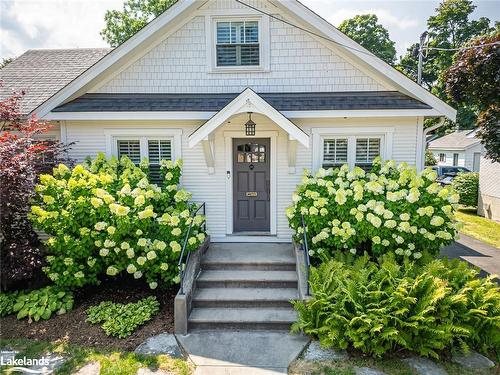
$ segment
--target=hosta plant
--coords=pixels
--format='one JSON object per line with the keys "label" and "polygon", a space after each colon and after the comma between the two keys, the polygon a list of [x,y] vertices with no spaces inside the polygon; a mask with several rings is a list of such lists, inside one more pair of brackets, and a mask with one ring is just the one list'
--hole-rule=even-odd
{"label": "hosta plant", "polygon": [[407,258],[420,259],[425,251],[435,256],[441,247],[448,244],[454,239],[457,229],[453,219],[455,206],[460,197],[449,188],[443,188],[436,181],[436,173],[429,168],[420,173],[405,163],[398,165],[393,161],[381,163],[380,159],[375,159],[371,173],[367,173],[358,166],[350,172],[346,164],[339,169],[322,169],[314,176],[306,172],[293,197],[293,205],[286,210],[290,225],[296,232],[296,239],[301,242],[303,231],[301,216],[305,220],[311,256],[327,260],[335,251],[342,251],[361,254],[365,252],[374,257],[387,253],[395,253],[399,259]]}
{"label": "hosta plant", "polygon": [[181,162],[163,161],[161,169],[165,183],[160,187],[149,182],[146,163],[136,166],[127,157],[106,159],[102,154],[92,161],[78,165],[71,170],[62,165],[54,169],[53,175],[42,175],[37,188],[37,202],[32,208],[32,219],[37,227],[52,236],[46,243],[49,254],[46,259],[48,264],[43,270],[56,285],[67,287],[80,287],[86,284],[97,284],[101,275],[112,277],[124,272],[136,279],[144,278],[153,290],[160,283],[167,285],[178,281],[177,264],[188,228],[192,223],[192,230],[187,242],[187,251],[195,249],[204,241],[205,235],[201,228],[204,218],[201,214],[192,218],[191,211],[194,205],[189,203],[190,194],[178,186],[181,170]]}
{"label": "hosta plant", "polygon": [[25,293],[21,292],[17,297],[16,301],[12,308],[13,312],[17,313],[17,318],[19,319],[28,318],[30,323],[32,320],[37,321],[41,319],[47,320],[55,313],[59,315],[63,314],[72,309],[74,303],[73,294],[70,292],[64,291],[57,287],[53,286],[49,286],[44,288]]}
{"label": "hosta plant", "polygon": [[349,255],[341,255],[311,270],[310,284],[313,297],[310,301],[294,303],[300,317],[293,328],[317,337],[324,346],[346,349],[354,348],[370,355],[380,356],[388,352],[404,349],[426,356],[438,357],[441,350],[476,348],[483,351],[500,350],[500,289],[491,277],[485,279],[477,278],[478,272],[469,268],[465,262],[436,260],[422,266],[406,261],[402,264],[394,259],[393,253],[383,256],[376,262],[370,261],[368,256],[356,257]]}
{"label": "hosta plant", "polygon": [[13,307],[19,294],[18,290],[12,292],[0,293],[0,317],[3,317],[11,314],[14,312]]}
{"label": "hosta plant", "polygon": [[115,336],[122,338],[129,336],[141,325],[150,320],[153,316],[157,314],[159,310],[159,302],[152,296],[143,299],[135,303],[124,304],[114,303],[110,301],[101,302],[99,305],[91,307],[87,310],[87,321],[93,324],[100,324],[108,336]]}

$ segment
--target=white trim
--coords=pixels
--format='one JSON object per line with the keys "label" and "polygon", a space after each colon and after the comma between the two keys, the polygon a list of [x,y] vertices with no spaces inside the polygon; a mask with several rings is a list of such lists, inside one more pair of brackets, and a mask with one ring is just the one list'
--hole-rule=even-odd
{"label": "white trim", "polygon": [[[168,111],[160,111],[156,112],[51,112],[44,116],[44,120],[208,120],[218,113],[216,112],[178,111],[166,112]],[[334,118],[386,117],[413,117],[418,116],[433,117],[440,116],[439,112],[433,109],[403,109],[399,110],[333,110],[311,111],[282,111],[282,115],[290,119]]]}
{"label": "white trim", "polygon": [[144,142],[145,140],[154,138],[157,139],[172,139],[172,160],[174,161],[182,158],[182,142],[181,138],[182,134],[182,129],[163,128],[149,129],[145,129],[138,127],[133,129],[113,128],[105,128],[103,131],[105,136],[106,152],[106,157],[117,156],[116,143],[116,139],[137,139],[141,140],[141,159],[148,155],[144,155],[146,148]]}
{"label": "white trim", "polygon": [[250,112],[259,113],[266,116],[277,125],[306,147],[309,148],[309,136],[273,107],[252,90],[248,88],[227,105],[208,121],[192,133],[189,137],[189,147],[192,148],[208,136],[231,117],[236,114]]}
{"label": "white trim", "polygon": [[322,167],[323,161],[323,143],[326,138],[348,138],[348,163],[351,168],[353,168],[355,163],[355,155],[356,147],[355,142],[356,138],[365,137],[369,137],[380,138],[381,144],[380,146],[382,159],[392,159],[393,140],[394,128],[392,127],[351,127],[347,128],[311,128],[313,146],[312,147],[313,152],[312,159],[312,170],[315,171]]}
{"label": "white trim", "polygon": [[212,117],[217,112],[171,112],[160,111],[156,112],[51,112],[42,118],[45,120],[206,120]]}
{"label": "white trim", "polygon": [[[131,57],[137,48],[140,51],[146,49],[156,42],[158,38],[164,37],[166,28],[173,29],[175,25],[196,14],[200,5],[197,0],[180,0],[165,12],[147,25],[124,43],[112,51],[50,98],[32,111],[42,118],[54,108],[75,96],[81,91],[92,86],[92,81],[103,78],[102,74],[111,71],[113,64],[115,69],[119,69],[121,60]],[[335,41],[353,49],[346,48],[332,42],[332,47],[342,51],[349,56],[358,59],[361,63],[374,70],[374,74],[382,75],[399,87],[401,91],[430,105],[441,114],[454,121],[456,117],[456,110],[368,51],[342,33],[329,23],[296,0],[271,1],[278,8],[277,13],[281,11],[285,14],[290,13],[300,21],[311,27],[315,31]]]}
{"label": "white trim", "polygon": [[60,141],[63,143],[67,143],[67,126],[66,121],[60,121]]}
{"label": "white trim", "polygon": [[[244,131],[224,131],[225,146],[226,174],[225,178],[226,180],[226,234],[230,235],[233,234],[233,147],[233,138],[246,138],[250,139],[255,138],[270,138],[271,155],[270,176],[270,231],[271,235],[277,235],[277,145],[278,131],[258,131],[257,129],[255,137],[246,137]],[[227,171],[231,172],[228,179],[227,175]],[[240,236],[234,236],[235,238]]]}
{"label": "white trim", "polygon": [[[225,13],[224,15],[207,15],[205,18],[205,30],[210,30],[206,34],[206,53],[208,73],[237,73],[241,72],[245,73],[254,72],[270,72],[270,26],[269,17],[261,14],[254,11],[253,14],[243,14],[239,13],[230,15]],[[259,66],[228,66],[218,67],[216,63],[217,54],[216,53],[216,42],[217,32],[216,28],[217,22],[223,22],[226,21],[230,22],[247,21],[258,21],[259,45]]]}
{"label": "white trim", "polygon": [[425,148],[424,133],[423,135],[424,129],[424,117],[417,117],[417,127],[416,131],[417,131],[416,137],[417,141],[416,146],[416,167],[419,172],[424,169],[425,159],[425,153],[424,146]]}

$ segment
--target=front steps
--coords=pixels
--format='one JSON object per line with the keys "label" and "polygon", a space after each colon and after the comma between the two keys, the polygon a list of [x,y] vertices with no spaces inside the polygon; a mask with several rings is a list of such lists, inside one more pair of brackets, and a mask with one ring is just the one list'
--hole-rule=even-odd
{"label": "front steps", "polygon": [[297,315],[289,301],[298,299],[296,267],[292,244],[262,244],[226,243],[224,244],[211,244],[208,251],[201,260],[201,272],[196,281],[196,286],[192,301],[193,308],[188,319],[188,330],[205,330],[222,329],[245,330],[289,330],[291,324],[296,321]]}

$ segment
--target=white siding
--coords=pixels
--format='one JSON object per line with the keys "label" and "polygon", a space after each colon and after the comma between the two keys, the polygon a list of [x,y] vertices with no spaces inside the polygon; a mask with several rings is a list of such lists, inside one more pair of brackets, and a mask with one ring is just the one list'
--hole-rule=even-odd
{"label": "white siding", "polygon": [[[482,153],[482,144],[477,144],[477,145],[470,147],[465,150],[436,149],[436,148],[431,149],[434,156],[438,162],[438,165],[443,166],[453,166],[453,155],[458,153],[458,162],[457,166],[461,166],[473,171],[474,167],[473,163],[474,161],[474,153]],[[446,162],[439,162],[439,155],[443,153],[446,155]]]}
{"label": "white siding", "polygon": [[481,161],[479,179],[479,194],[478,213],[482,216],[495,220],[500,221],[500,185],[498,181],[500,177],[500,163],[494,163],[482,156]]}
{"label": "white siding", "polygon": [[[105,129],[117,128],[158,129],[158,135],[162,135],[162,129],[174,128],[183,130],[182,139],[182,157],[184,161],[183,182],[184,187],[193,193],[193,201],[207,202],[207,214],[208,230],[215,239],[225,237],[226,228],[226,163],[224,130],[241,130],[247,115],[232,117],[231,122],[220,127],[214,132],[215,164],[215,174],[209,174],[207,169],[201,144],[191,149],[187,145],[188,137],[202,122],[172,121],[152,121],[146,122],[128,121],[124,122],[114,121],[71,121],[66,122],[67,142],[76,142],[69,154],[80,162],[87,156],[94,156],[99,152],[106,152]],[[254,119],[257,124],[257,130],[278,130],[277,151],[277,236],[279,241],[290,241],[292,233],[288,226],[285,210],[291,202],[291,195],[300,182],[303,170],[312,168],[312,150],[299,144],[297,148],[296,174],[290,174],[288,166],[288,134],[279,128],[262,115],[254,115]],[[393,159],[399,162],[407,162],[415,166],[416,146],[417,118],[377,118],[375,119],[344,119],[298,120],[294,122],[310,135],[311,128],[324,127],[332,128],[379,127],[394,127],[393,146]]]}
{"label": "white siding", "polygon": [[[238,72],[230,74],[209,72],[211,68],[207,61],[206,15],[199,13],[191,20],[101,87],[94,89],[94,92],[109,93],[152,92],[150,93],[223,92],[238,93],[249,87],[258,92],[304,92],[327,91],[378,91],[395,89],[377,81],[334,52],[335,46],[330,47],[309,34],[275,19],[270,19],[270,72]],[[212,12],[217,9],[216,14],[225,15],[227,11],[237,8],[249,11],[235,1],[216,1],[209,6]],[[253,5],[265,8],[267,2],[253,1]]]}

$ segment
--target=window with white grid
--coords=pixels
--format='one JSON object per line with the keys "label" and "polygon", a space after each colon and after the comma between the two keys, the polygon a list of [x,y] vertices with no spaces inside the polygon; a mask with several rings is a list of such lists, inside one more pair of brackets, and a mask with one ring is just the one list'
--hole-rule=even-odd
{"label": "window with white grid", "polygon": [[336,138],[334,139],[324,139],[323,146],[323,162],[322,164],[323,168],[332,168],[339,167],[348,162],[348,138]]}
{"label": "window with white grid", "polygon": [[259,21],[220,21],[216,23],[216,67],[260,66]]}
{"label": "window with white grid", "polygon": [[141,160],[141,153],[140,140],[117,140],[117,149],[118,157],[120,160],[123,156],[127,156],[134,164],[138,165]]}

